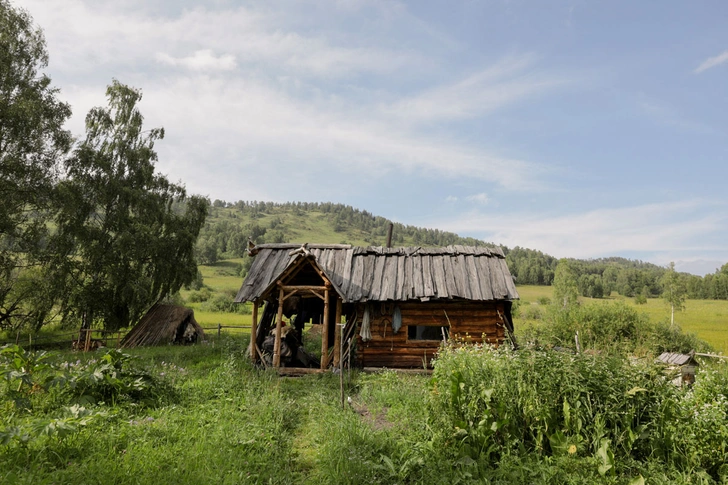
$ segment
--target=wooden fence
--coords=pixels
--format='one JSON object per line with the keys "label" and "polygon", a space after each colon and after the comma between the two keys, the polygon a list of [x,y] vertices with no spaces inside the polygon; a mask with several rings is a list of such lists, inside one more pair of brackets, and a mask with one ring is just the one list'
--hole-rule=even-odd
{"label": "wooden fence", "polygon": [[[22,335],[18,332],[15,339],[0,341],[0,347],[7,344],[16,344],[29,350],[51,349],[93,350],[102,344],[106,347],[120,348],[121,341],[127,331],[110,331],[99,329],[84,330],[37,336],[31,335]],[[213,327],[202,327],[209,336],[220,338],[224,329],[251,329],[250,325],[237,326],[217,324]]]}
{"label": "wooden fence", "polygon": [[205,332],[212,331],[217,331],[217,335],[218,339],[221,336],[222,330],[227,328],[230,329],[250,329],[252,325],[244,325],[240,326],[230,325],[223,325],[218,323],[216,327],[202,327]]}

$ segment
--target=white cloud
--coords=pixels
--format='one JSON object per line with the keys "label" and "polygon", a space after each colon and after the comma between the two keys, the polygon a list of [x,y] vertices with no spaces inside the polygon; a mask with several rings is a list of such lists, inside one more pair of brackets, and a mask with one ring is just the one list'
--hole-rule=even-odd
{"label": "white cloud", "polygon": [[[170,16],[150,15],[142,9],[120,8],[113,3],[99,4],[77,0],[24,0],[46,32],[55,82],[68,78],[76,84],[60,84],[62,95],[75,108],[71,127],[79,134],[88,108],[103,103],[104,87],[113,77],[144,90],[143,112],[149,126],[164,126],[169,137],[158,148],[179,154],[174,169],[192,188],[210,194],[220,189],[211,182],[228,178],[229,167],[236,164],[238,172],[250,173],[250,163],[261,163],[277,171],[326,169],[338,173],[357,173],[371,179],[395,172],[453,179],[466,176],[516,190],[540,189],[544,166],[495,153],[480,144],[468,144],[444,135],[433,135],[416,128],[418,123],[472,116],[530,96],[557,81],[528,73],[534,61],[531,55],[509,58],[473,74],[409,97],[398,93],[385,93],[382,97],[394,100],[372,110],[372,96],[378,96],[377,75],[386,87],[390,71],[405,76],[431,69],[434,62],[422,53],[382,44],[367,38],[333,40],[311,29],[296,30],[295,19],[286,10],[270,11],[260,4],[214,10],[196,7]],[[375,77],[373,87],[356,86],[361,96],[348,97],[327,85],[328,80],[362,72]],[[271,184],[257,184],[255,190],[275,191]],[[217,176],[209,178],[199,175],[201,167]],[[394,17],[401,11],[393,7],[386,14]],[[342,8],[359,8],[359,4],[344,4]]]}
{"label": "white cloud", "polygon": [[475,194],[468,196],[467,195],[467,200],[481,204],[487,204],[490,200],[490,199],[487,194],[488,193],[481,193]]}
{"label": "white cloud", "polygon": [[458,197],[456,196],[450,195],[445,198],[445,202],[449,203],[453,203],[458,201]]}
{"label": "white cloud", "polygon": [[459,79],[449,84],[438,86],[411,97],[407,97],[391,105],[384,108],[385,112],[417,123],[474,118],[493,111],[509,104],[515,103],[568,83],[566,79],[531,71],[535,60],[533,54],[514,57],[509,57],[499,61],[493,65],[463,79]]}
{"label": "white cloud", "polygon": [[702,62],[694,71],[697,74],[722,64],[728,62],[728,49],[717,56],[711,57]]}
{"label": "white cloud", "polygon": [[653,255],[652,259],[662,264],[689,256],[694,252],[717,252],[728,261],[728,250],[721,244],[711,242],[726,225],[725,204],[694,200],[648,204],[632,207],[598,209],[561,216],[529,213],[512,213],[484,214],[476,211],[454,220],[434,221],[427,225],[462,233],[475,234],[511,247],[518,246],[538,249],[558,257],[593,258],[633,252],[641,252]]}
{"label": "white cloud", "polygon": [[161,52],[156,54],[156,59],[161,63],[173,66],[179,66],[196,71],[216,71],[214,70],[225,71],[235,69],[236,65],[235,56],[228,54],[217,56],[209,49],[195,51],[191,56],[176,58],[166,53]]}

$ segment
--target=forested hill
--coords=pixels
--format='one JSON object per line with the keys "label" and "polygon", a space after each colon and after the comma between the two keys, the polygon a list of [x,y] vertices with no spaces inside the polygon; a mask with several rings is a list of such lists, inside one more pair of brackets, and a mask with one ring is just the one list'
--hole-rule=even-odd
{"label": "forested hill", "polygon": [[[201,232],[197,247],[198,262],[213,263],[219,259],[239,258],[245,255],[248,237],[258,244],[281,242],[340,243],[380,246],[385,245],[389,220],[343,204],[295,202],[284,203],[239,201],[233,203],[216,200],[211,205],[205,226]],[[617,257],[589,260],[568,259],[578,284],[580,293],[585,296],[601,297],[615,291],[626,296],[656,296],[661,293],[660,280],[667,269],[653,264]],[[518,284],[551,285],[558,259],[537,250],[517,247],[511,248],[501,246],[506,254],[508,265]],[[478,246],[495,246],[496,244],[444,231],[394,223],[392,244],[396,246],[444,246],[455,244]],[[680,275],[690,297],[728,299],[728,264],[723,270],[703,278],[685,274]]]}

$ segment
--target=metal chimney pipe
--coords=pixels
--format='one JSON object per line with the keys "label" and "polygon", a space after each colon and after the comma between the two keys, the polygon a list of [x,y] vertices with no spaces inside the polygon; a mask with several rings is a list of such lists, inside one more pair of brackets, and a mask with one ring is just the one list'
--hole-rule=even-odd
{"label": "metal chimney pipe", "polygon": [[388,226],[387,240],[386,245],[387,248],[391,248],[392,237],[393,227],[393,223],[390,222]]}

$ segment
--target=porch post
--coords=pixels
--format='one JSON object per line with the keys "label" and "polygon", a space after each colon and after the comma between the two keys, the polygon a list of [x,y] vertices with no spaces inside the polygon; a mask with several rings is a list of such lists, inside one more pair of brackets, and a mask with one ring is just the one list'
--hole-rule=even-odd
{"label": "porch post", "polygon": [[338,368],[340,365],[341,341],[341,334],[342,330],[341,326],[342,308],[342,303],[340,298],[336,294],[337,300],[336,305],[335,328],[334,356],[333,363],[334,368]]}
{"label": "porch post", "polygon": [[283,303],[284,291],[281,289],[279,292],[279,297],[278,302],[279,302],[277,315],[275,335],[274,349],[273,360],[273,368],[280,368],[280,357],[281,335],[282,324],[283,310]]}
{"label": "porch post", "polygon": [[324,314],[323,318],[322,341],[321,364],[321,369],[326,369],[328,366],[328,346],[329,312],[329,291],[327,287],[324,291]]}
{"label": "porch post", "polygon": [[256,299],[253,303],[251,331],[250,341],[251,353],[250,355],[253,362],[257,362],[257,352],[256,348],[257,332],[258,305],[258,302]]}

